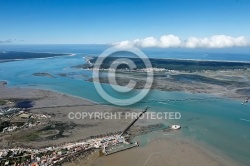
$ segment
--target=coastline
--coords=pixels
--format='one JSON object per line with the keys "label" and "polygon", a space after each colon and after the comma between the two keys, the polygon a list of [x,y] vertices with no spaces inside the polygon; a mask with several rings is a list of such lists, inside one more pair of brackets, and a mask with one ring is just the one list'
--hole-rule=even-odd
{"label": "coastline", "polygon": [[147,145],[138,148],[134,148],[130,150],[114,154],[111,156],[107,156],[104,158],[99,158],[94,162],[96,166],[101,165],[105,166],[112,165],[119,165],[124,166],[128,165],[139,166],[147,166],[154,165],[158,166],[165,165],[171,165],[180,166],[184,165],[189,166],[198,166],[202,165],[207,166],[220,166],[224,165],[231,166],[240,165],[232,160],[220,153],[208,150],[205,146],[201,145],[196,142],[188,140],[183,140],[183,138],[173,138],[167,137],[169,138],[158,138],[149,141]]}
{"label": "coastline", "polygon": [[[3,58],[5,59],[0,59],[0,63],[12,62],[17,61],[30,60],[39,59],[43,60],[41,59],[49,59],[61,57],[68,56],[74,56],[77,54],[75,53],[64,53],[48,52],[39,52],[23,51],[7,51],[3,54],[10,52],[26,53],[43,54],[48,54],[53,56],[42,57],[26,58],[9,59]],[[0,52],[1,54],[1,50]]]}
{"label": "coastline", "polygon": [[[56,122],[61,122],[65,124],[69,124],[72,123],[75,127],[65,132],[70,133],[70,136],[65,137],[58,139],[47,141],[49,140],[44,141],[24,142],[21,138],[20,141],[16,141],[16,144],[31,146],[38,146],[36,147],[44,146],[60,144],[66,142],[73,142],[94,135],[98,135],[121,130],[125,126],[129,123],[127,122],[120,123],[119,120],[114,120],[110,121],[103,119],[68,119],[68,112],[97,112],[100,110],[108,112],[114,112],[124,110],[128,110],[122,108],[99,105],[88,106],[84,107],[85,103],[87,105],[92,104],[92,102],[83,99],[70,96],[65,94],[53,92],[46,90],[35,89],[23,88],[9,88],[3,85],[3,81],[0,85],[0,99],[11,99],[32,100],[34,104],[32,108],[29,108],[29,112],[34,113],[38,113],[55,114],[55,116],[50,120]],[[10,135],[14,138],[15,135],[20,136],[24,136],[29,135],[31,131],[26,131],[17,133]],[[7,138],[6,141],[2,141],[0,144],[2,146],[7,146],[6,142],[10,141]],[[37,128],[33,130],[38,130],[41,128]],[[73,107],[66,107],[70,105]],[[63,105],[65,107],[59,107]],[[46,108],[42,107],[46,106]]]}
{"label": "coastline", "polygon": [[[192,140],[193,144],[186,138],[181,138],[175,137],[174,139],[170,138],[161,138],[161,137],[147,143],[145,146],[129,150],[112,155],[103,157],[99,157],[91,163],[97,166],[104,162],[109,164],[111,163],[115,164],[122,163],[125,165],[131,161],[130,165],[144,164],[146,158],[152,153],[156,152],[157,149],[165,152],[160,155],[159,158],[152,157],[148,163],[150,166],[153,162],[157,165],[161,165],[167,162],[171,165],[179,164],[180,165],[184,163],[188,166],[202,165],[206,166],[215,165],[213,166],[222,165],[236,165],[231,162],[228,163],[229,159],[221,154],[217,154],[220,156],[213,155],[214,152],[206,149],[206,146],[199,146],[196,140]],[[74,121],[78,126],[72,130],[68,131],[71,136],[54,140],[23,142],[21,140],[15,144],[20,146],[24,144],[27,146],[38,147],[60,144],[67,142],[73,142],[91,135],[97,135],[107,133],[107,132],[118,131],[124,128],[129,122],[117,120],[93,120],[89,119],[89,120]],[[2,81],[0,84],[0,99],[5,98],[10,98],[31,99],[35,101],[34,108],[43,106],[64,105],[72,105],[82,103],[88,104],[92,102],[81,98],[79,98],[61,93],[54,92],[46,90],[23,88],[10,88]],[[75,107],[61,108],[59,109],[55,108],[33,109],[35,110],[30,109],[31,112],[53,113],[57,115],[51,120],[66,122],[70,122],[66,115],[70,111],[89,111],[89,107],[79,106]],[[110,106],[99,105],[91,107],[91,111],[111,111],[128,110],[126,109]],[[130,159],[138,156],[137,162],[132,162]],[[7,143],[6,141],[2,141],[1,146]],[[176,135],[182,137],[179,133]],[[159,144],[159,139],[162,144]],[[18,136],[21,133],[17,133]],[[155,161],[159,161],[156,164]]]}

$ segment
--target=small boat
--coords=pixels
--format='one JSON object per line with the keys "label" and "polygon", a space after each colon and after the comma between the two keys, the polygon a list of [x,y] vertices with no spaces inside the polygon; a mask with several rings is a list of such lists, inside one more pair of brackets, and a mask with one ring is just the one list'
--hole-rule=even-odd
{"label": "small boat", "polygon": [[181,126],[179,125],[172,125],[169,127],[173,130],[177,130],[181,128]]}
{"label": "small boat", "polygon": [[242,104],[247,104],[250,98],[249,96]]}

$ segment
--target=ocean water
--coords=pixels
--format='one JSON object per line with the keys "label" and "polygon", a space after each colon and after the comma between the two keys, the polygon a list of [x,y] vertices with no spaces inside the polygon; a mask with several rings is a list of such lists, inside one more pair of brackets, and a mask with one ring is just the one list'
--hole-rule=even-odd
{"label": "ocean water", "polygon": [[[242,165],[250,165],[250,105],[243,106],[240,100],[222,98],[218,100],[170,102],[165,102],[138,103],[129,107],[142,110],[147,105],[151,106],[150,111],[159,112],[167,112],[176,111],[180,112],[182,116],[180,120],[166,120],[162,121],[167,125],[172,124],[179,124],[183,126],[182,131],[183,135],[189,138],[204,142],[232,158],[242,163]],[[53,90],[59,92],[84,98],[97,102],[105,102],[95,90],[93,83],[85,81],[92,76],[92,72],[90,71],[76,69],[71,67],[85,62],[84,56],[94,55],[96,56],[104,50],[108,46],[104,45],[95,46],[91,45],[76,45],[64,46],[60,45],[52,46],[45,46],[16,46],[0,47],[0,51],[22,51],[45,52],[70,53],[77,54],[74,56],[66,56],[43,59],[28,59],[21,61],[8,62],[4,63],[0,63],[0,80],[6,80],[9,87],[26,87]],[[217,60],[250,61],[250,56],[245,52],[241,54],[231,53],[232,54],[208,52],[203,54],[199,51],[193,53],[177,52],[172,51],[160,52],[160,50],[144,50],[152,57],[162,57],[169,58],[192,59]],[[165,92],[152,90],[144,100],[158,100],[192,98],[203,97],[205,98],[214,96],[203,94],[193,94],[178,92]],[[37,72],[48,72],[56,78],[38,77],[31,75]],[[106,84],[102,86],[115,96],[122,98],[131,96],[120,96],[120,94],[113,92],[111,86]],[[59,73],[65,73],[70,74],[70,78],[60,76]],[[139,92],[135,90],[131,95]]]}
{"label": "ocean water", "polygon": [[[250,47],[238,47],[240,48],[234,47],[236,48],[213,49],[195,49],[173,48],[166,49],[160,48],[143,48],[142,50],[148,57],[153,58],[163,58],[184,59],[207,60],[231,61],[246,61],[250,62]],[[72,53],[81,54],[87,56],[97,56],[101,53],[106,49],[110,47],[110,45],[82,45],[78,44],[72,45],[62,45],[64,44],[56,45],[5,45],[1,44],[0,47],[0,51],[19,51],[38,52],[61,53]]]}

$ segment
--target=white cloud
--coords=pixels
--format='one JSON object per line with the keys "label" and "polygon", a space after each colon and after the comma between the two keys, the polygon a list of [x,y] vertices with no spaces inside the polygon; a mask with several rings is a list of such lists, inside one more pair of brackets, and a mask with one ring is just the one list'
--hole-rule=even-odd
{"label": "white cloud", "polygon": [[140,40],[138,39],[134,40],[134,44],[140,47],[157,47],[158,46],[158,42],[157,39],[156,39],[153,37],[148,37],[142,40]]}
{"label": "white cloud", "polygon": [[114,43],[115,46],[122,47],[128,47],[134,45],[129,41],[127,40],[125,41]]}
{"label": "white cloud", "polygon": [[144,39],[137,39],[133,41],[124,41],[116,43],[113,45],[125,47],[129,46],[146,47],[160,47],[165,48],[174,47],[195,48],[218,48],[233,47],[237,47],[250,46],[250,40],[247,38],[243,36],[237,37],[228,36],[224,35],[215,35],[210,37],[200,38],[194,37],[190,37],[186,40],[181,40],[180,37],[173,35],[169,34],[171,35],[165,35],[161,36],[159,40],[153,37],[148,37]]}
{"label": "white cloud", "polygon": [[180,39],[178,36],[170,35],[163,35],[160,39],[160,41],[159,46],[162,47],[168,48],[169,47],[177,47],[181,46],[182,41]]}
{"label": "white cloud", "polygon": [[215,35],[208,38],[200,38],[192,37],[188,38],[188,39],[184,44],[185,47],[190,48],[204,47],[207,48],[218,48],[233,47],[237,47],[246,46],[250,45],[250,43],[248,39],[246,37],[242,36],[234,38],[234,37],[223,35]]}

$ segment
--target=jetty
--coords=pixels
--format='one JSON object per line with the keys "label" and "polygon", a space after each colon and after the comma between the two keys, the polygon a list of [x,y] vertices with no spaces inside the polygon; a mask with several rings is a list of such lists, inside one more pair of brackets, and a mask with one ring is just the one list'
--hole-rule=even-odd
{"label": "jetty", "polygon": [[136,118],[137,119],[135,119],[124,129],[120,135],[121,136],[125,134],[134,124],[146,111],[147,113],[147,111],[149,107],[147,106],[144,111],[141,112]]}

